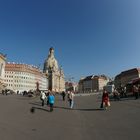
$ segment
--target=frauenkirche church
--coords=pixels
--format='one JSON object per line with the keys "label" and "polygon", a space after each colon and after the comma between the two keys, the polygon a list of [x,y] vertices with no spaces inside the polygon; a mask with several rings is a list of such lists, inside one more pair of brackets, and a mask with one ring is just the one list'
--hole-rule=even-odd
{"label": "frauenkirche church", "polygon": [[52,91],[59,92],[65,91],[65,82],[64,73],[61,67],[58,66],[58,63],[54,56],[54,48],[51,47],[49,50],[49,54],[47,59],[46,59],[44,63],[44,67],[43,72],[46,73],[48,80],[48,89]]}

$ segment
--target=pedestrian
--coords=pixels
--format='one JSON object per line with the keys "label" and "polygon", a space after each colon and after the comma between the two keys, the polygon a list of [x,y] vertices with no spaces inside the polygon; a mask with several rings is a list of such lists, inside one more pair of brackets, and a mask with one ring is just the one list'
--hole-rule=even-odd
{"label": "pedestrian", "polygon": [[17,91],[17,96],[19,93],[19,91]]}
{"label": "pedestrian", "polygon": [[138,98],[140,95],[140,83],[138,86]]}
{"label": "pedestrian", "polygon": [[74,95],[73,91],[70,91],[68,94],[68,99],[70,108],[72,109],[74,105]]}
{"label": "pedestrian", "polygon": [[120,94],[116,88],[113,93],[113,96],[115,101],[118,100],[119,102],[120,98]]}
{"label": "pedestrian", "polygon": [[100,108],[103,109],[103,96],[102,98]]}
{"label": "pedestrian", "polygon": [[102,100],[104,109],[106,109],[110,106],[109,95],[107,91],[107,90],[104,89],[103,91]]}
{"label": "pedestrian", "polygon": [[137,86],[135,85],[133,85],[133,93],[135,97],[135,99],[138,99],[139,94],[139,90]]}
{"label": "pedestrian", "polygon": [[65,98],[66,94],[64,90],[61,94],[63,99],[64,102],[65,100]]}
{"label": "pedestrian", "polygon": [[50,93],[50,90],[48,90],[47,94],[46,92],[47,100],[47,105],[49,105],[48,97]]}
{"label": "pedestrian", "polygon": [[50,106],[50,112],[54,111],[53,110],[55,99],[55,98],[52,92],[50,92],[48,98],[48,102]]}
{"label": "pedestrian", "polygon": [[42,102],[42,106],[44,106],[45,99],[47,98],[45,93],[42,91],[40,95],[40,99]]}
{"label": "pedestrian", "polygon": [[126,99],[127,96],[127,89],[125,85],[124,90],[124,95]]}
{"label": "pedestrian", "polygon": [[121,84],[120,91],[120,95],[123,99],[124,95],[124,88]]}

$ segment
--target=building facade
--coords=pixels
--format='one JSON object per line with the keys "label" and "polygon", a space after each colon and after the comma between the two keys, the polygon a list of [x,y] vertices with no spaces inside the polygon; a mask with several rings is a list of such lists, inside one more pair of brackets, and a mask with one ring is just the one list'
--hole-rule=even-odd
{"label": "building facade", "polygon": [[84,78],[80,79],[78,86],[78,92],[82,93],[86,93],[97,92],[103,90],[103,87],[109,82],[109,78],[107,76],[103,75],[90,75],[92,76],[88,76]]}
{"label": "building facade", "polygon": [[4,84],[5,72],[6,56],[4,54],[0,53],[0,92],[6,88],[6,84]]}
{"label": "building facade", "polygon": [[52,91],[59,92],[65,91],[65,79],[63,70],[58,65],[58,63],[54,56],[54,48],[50,48],[49,50],[49,54],[47,58],[44,63],[44,67],[43,72],[47,75],[48,81],[48,89]]}
{"label": "building facade", "polygon": [[7,85],[7,89],[10,89],[16,92],[18,91],[20,92],[34,90],[38,90],[36,89],[43,90],[47,90],[48,85],[47,81],[46,76],[41,70],[34,66],[30,65],[22,64],[10,63],[6,63],[5,68],[5,82]]}
{"label": "building facade", "polygon": [[72,91],[76,93],[78,92],[78,83],[74,82],[70,82],[68,80],[65,84],[66,91],[69,92],[67,91]]}
{"label": "building facade", "polygon": [[122,86],[123,87],[127,84],[133,80],[137,78],[140,78],[140,68],[136,68],[128,70],[122,72],[115,77],[114,82],[116,88],[118,88]]}

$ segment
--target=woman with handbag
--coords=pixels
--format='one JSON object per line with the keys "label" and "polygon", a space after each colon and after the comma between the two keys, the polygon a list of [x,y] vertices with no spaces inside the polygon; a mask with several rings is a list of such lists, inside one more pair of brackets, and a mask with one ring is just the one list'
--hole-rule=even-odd
{"label": "woman with handbag", "polygon": [[104,88],[103,93],[102,100],[104,109],[105,109],[109,108],[107,107],[110,106],[109,96],[107,90],[105,89]]}

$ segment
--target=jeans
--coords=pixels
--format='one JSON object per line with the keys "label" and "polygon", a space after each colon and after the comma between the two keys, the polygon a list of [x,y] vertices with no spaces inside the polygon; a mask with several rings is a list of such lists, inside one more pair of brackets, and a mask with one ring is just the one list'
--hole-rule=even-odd
{"label": "jeans", "polygon": [[45,100],[41,99],[42,103],[42,106],[44,106],[44,101]]}
{"label": "jeans", "polygon": [[74,102],[73,100],[69,100],[70,104],[70,108],[73,108]]}
{"label": "jeans", "polygon": [[53,105],[54,104],[50,103],[50,112],[54,111],[53,110]]}

